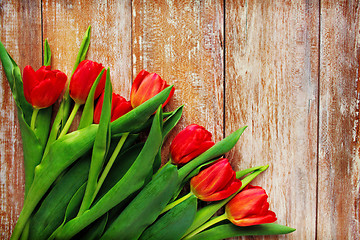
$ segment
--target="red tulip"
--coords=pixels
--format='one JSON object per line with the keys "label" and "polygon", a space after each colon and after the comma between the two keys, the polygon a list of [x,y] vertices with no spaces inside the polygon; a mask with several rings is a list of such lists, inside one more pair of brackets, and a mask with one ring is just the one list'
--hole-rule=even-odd
{"label": "red tulip", "polygon": [[170,151],[173,163],[177,165],[181,165],[186,163],[198,156],[214,145],[214,142],[211,141],[212,134],[203,127],[195,124],[186,127],[186,128],[176,135],[170,146]]}
{"label": "red tulip", "polygon": [[[88,60],[83,60],[85,61],[80,62],[73,75],[70,82],[69,91],[71,98],[78,104],[85,104],[86,100],[91,88],[96,79],[104,67],[99,63]],[[95,92],[95,99],[98,98],[103,91],[105,86],[106,76],[106,70],[99,82]]]}
{"label": "red tulip", "polygon": [[274,212],[268,210],[269,204],[267,201],[268,196],[263,188],[256,186],[251,186],[249,185],[239,193],[231,200],[226,205],[225,211],[229,220],[234,224],[240,226],[248,226],[262,224],[267,223],[271,223],[277,220],[276,216]]}
{"label": "red tulip", "polygon": [[[132,108],[131,103],[124,98],[118,94],[112,93],[112,101],[111,118],[111,122],[115,120],[128,112],[133,109]],[[95,108],[94,113],[94,123],[98,124],[100,122],[100,118],[102,109],[104,94],[102,94],[99,99]]]}
{"label": "red tulip", "polygon": [[192,193],[194,193],[198,199],[205,201],[216,201],[224,199],[235,193],[240,188],[242,184],[240,180],[236,178],[236,174],[233,170],[226,157],[218,160],[191,179],[190,184]]}
{"label": "red tulip", "polygon": [[[135,108],[156,95],[169,86],[158,74],[154,73],[150,73],[144,70],[142,70],[137,76],[134,81],[132,86],[130,99],[132,107]],[[173,87],[169,95],[169,96],[162,106],[164,107],[168,102],[172,96],[174,92],[174,88]]]}
{"label": "red tulip", "polygon": [[55,103],[64,89],[66,83],[67,77],[64,73],[58,70],[51,70],[51,66],[42,66],[35,72],[31,66],[25,66],[23,73],[23,84],[24,94],[27,101],[35,108],[39,109],[48,107]]}

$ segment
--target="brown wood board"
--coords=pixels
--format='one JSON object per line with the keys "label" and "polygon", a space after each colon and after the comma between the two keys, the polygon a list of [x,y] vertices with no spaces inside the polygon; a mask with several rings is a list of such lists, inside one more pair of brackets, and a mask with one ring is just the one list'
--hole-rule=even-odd
{"label": "brown wood board", "polygon": [[[167,161],[169,145],[174,136],[186,126],[193,123],[202,125],[212,132],[214,141],[218,141],[240,127],[247,125],[247,129],[234,149],[226,155],[236,170],[259,165],[269,164],[270,168],[253,182],[265,188],[269,195],[270,208],[277,213],[278,223],[293,227],[298,230],[286,236],[256,237],[256,239],[360,239],[359,215],[360,171],[358,135],[359,131],[359,1],[222,1],[218,0],[190,1],[20,1],[0,1],[0,40],[20,67],[31,65],[36,69],[42,65],[42,42],[47,38],[53,54],[52,67],[63,71],[70,76],[83,34],[88,26],[92,26],[91,41],[88,58],[102,63],[110,68],[114,91],[129,99],[132,79],[143,69],[157,73],[170,84],[175,84],[175,94],[165,110],[172,110],[184,104],[184,114],[179,124],[170,135],[163,150],[163,161]],[[1,115],[0,154],[0,239],[9,239],[22,207],[24,184],[21,141],[15,106],[5,75],[1,69],[0,111]]]}

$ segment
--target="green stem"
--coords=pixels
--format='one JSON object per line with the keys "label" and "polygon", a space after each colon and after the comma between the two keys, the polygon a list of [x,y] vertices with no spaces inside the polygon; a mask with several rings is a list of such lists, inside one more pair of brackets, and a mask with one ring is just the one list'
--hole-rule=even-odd
{"label": "green stem", "polygon": [[34,109],[32,114],[31,123],[31,129],[34,130],[35,130],[36,119],[39,111],[41,109],[35,108]]}
{"label": "green stem", "polygon": [[75,104],[71,113],[66,123],[59,136],[59,138],[65,135],[68,131],[71,125],[78,110],[81,105],[82,104],[75,103]]}
{"label": "green stem", "polygon": [[188,193],[188,194],[177,200],[169,204],[164,208],[160,214],[162,214],[166,212],[179,204],[187,199],[194,194],[191,192]]}
{"label": "green stem", "polygon": [[181,239],[185,240],[188,239],[189,239],[199,233],[215,224],[219,222],[227,219],[227,216],[225,212],[224,214],[214,218],[204,224],[203,225],[196,229],[188,235]]}
{"label": "green stem", "polygon": [[107,176],[112,166],[123,146],[129,134],[129,132],[125,133],[124,133],[118,143],[118,144],[115,149],[106,166],[103,171],[103,172],[100,177],[96,188],[93,196],[92,201],[94,200],[103,183]]}

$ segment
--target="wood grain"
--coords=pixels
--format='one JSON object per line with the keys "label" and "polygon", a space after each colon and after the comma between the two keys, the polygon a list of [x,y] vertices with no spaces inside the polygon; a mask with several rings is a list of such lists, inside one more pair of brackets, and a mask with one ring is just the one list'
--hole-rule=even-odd
{"label": "wood grain", "polygon": [[172,138],[187,125],[195,123],[203,126],[213,133],[213,139],[219,141],[223,136],[223,18],[223,8],[222,1],[133,1],[133,72],[134,76],[143,69],[158,73],[167,83],[175,85],[175,95],[168,105],[168,109],[174,109],[184,104],[184,111],[182,119],[172,133],[163,151],[163,156],[167,158],[168,145]]}
{"label": "wood grain", "polygon": [[[17,112],[11,91],[1,65],[0,84],[0,120],[0,201],[0,239],[8,239],[20,213],[23,204],[24,186],[24,175],[22,147],[20,132],[17,117]],[[40,1],[0,1],[0,39],[9,53],[17,63],[22,71],[25,65],[31,65],[36,69],[40,67],[42,62],[41,23],[41,14]]]}
{"label": "wood grain", "polygon": [[228,155],[238,169],[269,164],[269,169],[254,181],[255,185],[261,185],[269,194],[270,208],[277,213],[278,223],[297,228],[296,232],[286,236],[277,236],[270,239],[314,239],[316,232],[316,199],[317,135],[318,87],[318,19],[319,5],[315,3],[309,3],[305,1],[287,1],[276,3],[271,3],[267,1],[242,1],[240,4],[230,1],[226,3],[226,31],[226,92],[225,96],[226,102],[225,128],[227,135],[244,125],[248,126],[235,149]]}
{"label": "wood grain", "polygon": [[70,77],[83,36],[87,28],[91,25],[91,41],[87,59],[101,63],[106,67],[110,68],[114,92],[120,94],[129,100],[131,84],[131,1],[43,1],[43,31],[44,39],[47,38],[53,53],[53,67],[58,68],[63,71]]}
{"label": "wood grain", "polygon": [[[70,76],[83,35],[88,26],[92,25],[92,37],[88,58],[110,67],[114,91],[129,99],[132,80],[141,69],[157,73],[170,84],[175,84],[175,95],[166,108],[171,111],[184,103],[183,117],[164,145],[163,162],[168,158],[168,147],[173,137],[187,125],[194,123],[205,126],[213,135],[213,140],[218,141],[240,127],[248,125],[239,143],[227,156],[236,170],[258,165],[270,164],[270,168],[253,182],[268,191],[271,210],[276,212],[279,223],[294,227],[297,231],[286,236],[258,237],[254,239],[360,239],[360,221],[359,90],[359,56],[360,30],[359,1],[351,0],[296,0],[262,1],[184,0],[148,1],[144,0],[108,1],[63,0],[59,1],[0,1],[0,39],[20,67],[31,65],[37,69],[42,63],[42,41],[48,38],[52,53],[53,69],[59,69]],[[1,69],[0,84],[0,239],[8,239],[22,207],[24,184],[21,141],[15,106],[5,75]]]}
{"label": "wood grain", "polygon": [[[43,1],[43,31],[44,39],[47,38],[53,53],[52,62],[53,68],[62,70],[70,78],[80,45],[84,34],[87,28],[91,25],[91,41],[87,58],[93,61],[101,63],[106,67],[110,67],[111,76],[113,87],[113,91],[129,100],[131,84],[131,1]],[[79,113],[70,130],[76,129],[81,116]]]}
{"label": "wood grain", "polygon": [[360,227],[359,222],[360,204],[359,200],[360,190],[359,130],[359,36],[359,1],[321,1],[321,24],[320,87],[319,152],[319,159],[318,218],[318,239],[360,239]]}

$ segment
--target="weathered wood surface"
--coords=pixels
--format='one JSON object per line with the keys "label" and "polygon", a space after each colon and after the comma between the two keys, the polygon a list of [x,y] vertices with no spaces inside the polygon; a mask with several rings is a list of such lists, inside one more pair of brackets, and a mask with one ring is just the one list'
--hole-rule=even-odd
{"label": "weathered wood surface", "polygon": [[[110,67],[115,91],[128,99],[132,80],[141,69],[156,72],[176,88],[174,97],[166,108],[173,109],[180,105],[185,104],[183,119],[168,139],[167,146],[176,133],[188,124],[196,123],[204,126],[213,133],[213,138],[216,142],[243,125],[249,125],[235,149],[227,155],[236,170],[257,165],[269,164],[270,168],[254,181],[268,191],[271,209],[277,213],[278,222],[298,229],[290,235],[273,237],[269,239],[360,239],[359,210],[359,186],[360,168],[358,134],[359,102],[358,84],[359,72],[359,5],[358,1],[235,1],[57,1],[0,1],[0,39],[21,68],[28,64],[38,69],[42,60],[42,40],[48,38],[53,55],[53,68],[63,70],[69,77],[84,30],[92,24],[92,39],[88,57]],[[0,239],[8,239],[21,210],[24,179],[20,136],[14,104],[8,84],[2,71],[0,77],[1,84],[0,93],[0,149]],[[166,147],[162,157],[167,158]]]}

